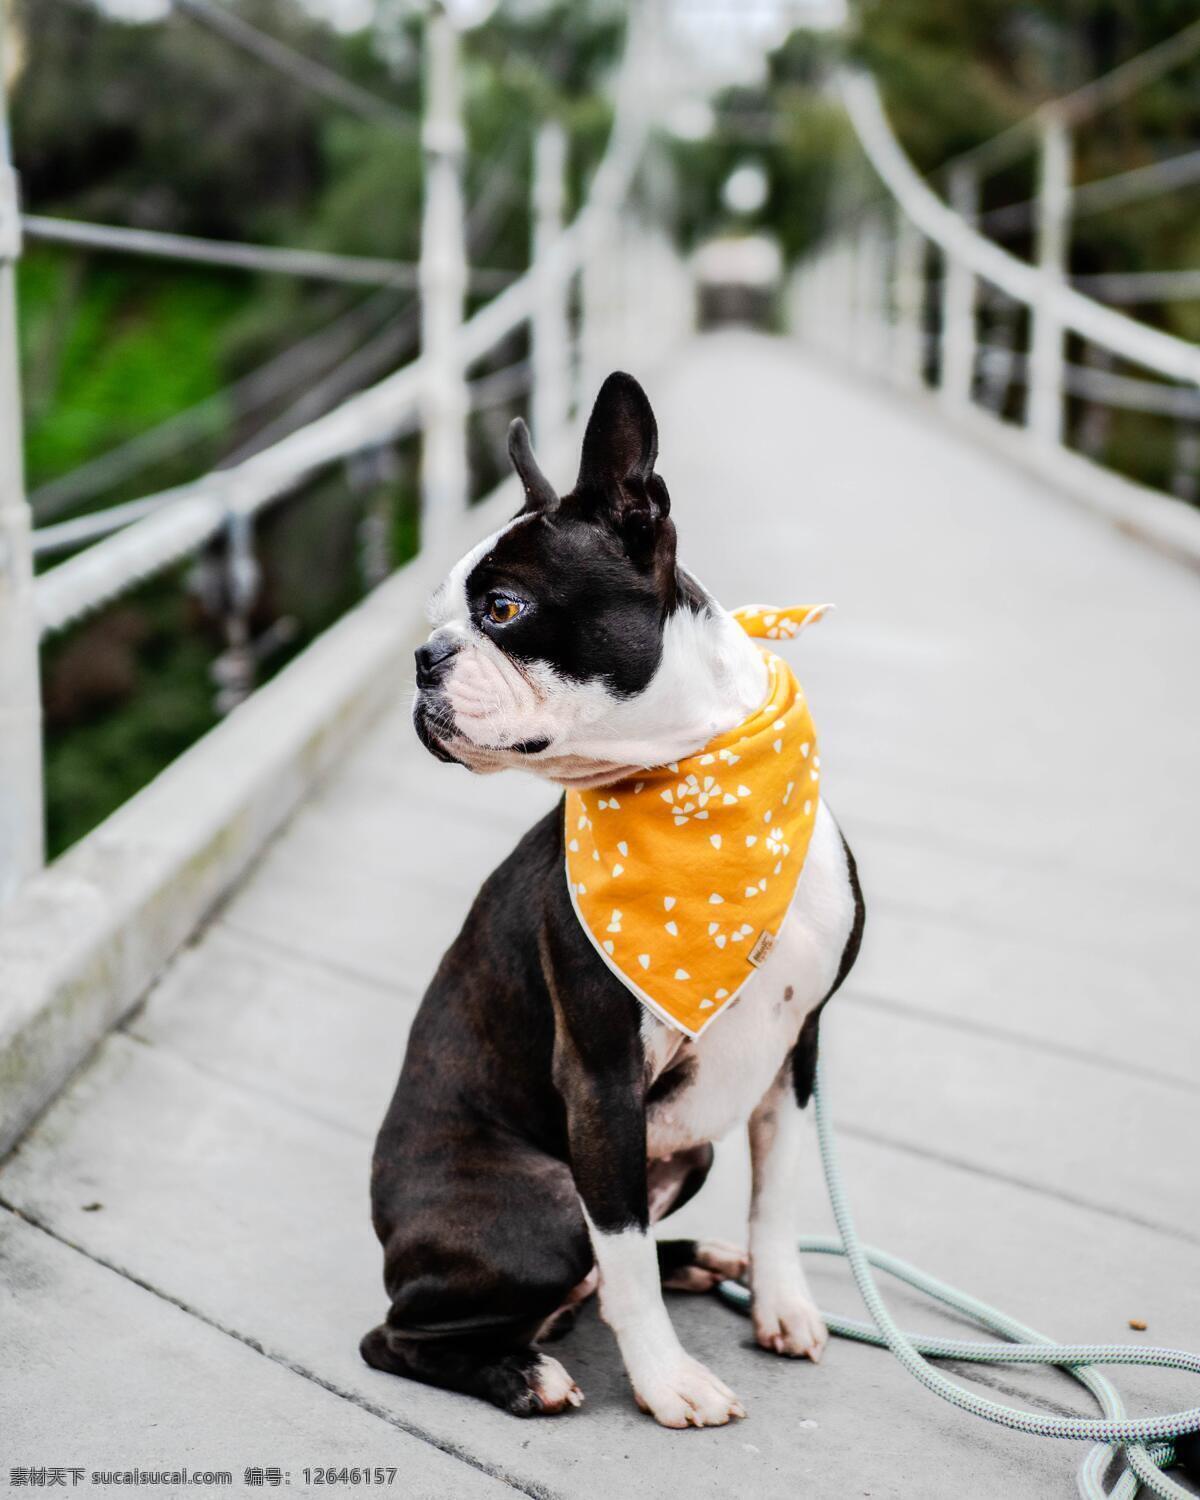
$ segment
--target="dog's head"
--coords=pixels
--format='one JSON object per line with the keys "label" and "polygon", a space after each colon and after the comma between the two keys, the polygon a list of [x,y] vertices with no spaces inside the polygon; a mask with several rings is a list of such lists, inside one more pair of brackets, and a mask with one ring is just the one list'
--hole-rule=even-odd
{"label": "dog's head", "polygon": [[729,695],[711,681],[714,653],[718,672],[727,667],[752,708],[762,678],[747,686],[745,653],[716,644],[728,639],[727,618],[677,566],[675,533],[667,488],[655,469],[658,447],[655,417],[640,385],[629,374],[615,373],[604,382],[587,426],[576,487],[561,498],[538,467],[524,422],[515,420],[509,434],[509,454],[525,488],[525,506],[511,522],[461,559],[431,602],[432,635],[416,653],[417,685],[414,719],[418,735],[432,754],[482,773],[517,765],[565,784],[596,785],[636,766],[661,763],[687,753],[711,736]]}

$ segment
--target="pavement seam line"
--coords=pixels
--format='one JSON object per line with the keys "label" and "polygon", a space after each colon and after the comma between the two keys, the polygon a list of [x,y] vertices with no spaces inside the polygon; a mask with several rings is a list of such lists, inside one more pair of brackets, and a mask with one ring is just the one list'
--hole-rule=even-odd
{"label": "pavement seam line", "polygon": [[128,1025],[122,1024],[114,1032],[149,1052],[167,1055],[201,1077],[231,1088],[246,1096],[263,1099],[297,1117],[330,1129],[361,1144],[370,1144],[373,1139],[372,1133],[347,1124],[331,1116],[311,1110],[292,1098],[258,1084],[251,1085],[243,1079],[202,1061],[161,1037],[149,1038],[129,1029]]}
{"label": "pavement seam line", "polygon": [[562,1500],[557,1493],[540,1485],[527,1483],[491,1466],[415,1424],[406,1422],[365,1397],[342,1388],[299,1363],[272,1352],[255,1339],[227,1325],[104,1257],[94,1253],[15,1205],[0,1193],[0,1208],[66,1248],[249,1349],[274,1364],[360,1409],[396,1430],[416,1439],[532,1500]]}
{"label": "pavement seam line", "polygon": [[1008,1029],[938,1011],[928,1011],[914,1003],[855,988],[848,983],[845,997],[852,1003],[897,1016],[1060,1057],[1124,1076],[1135,1076],[1152,1083],[1169,1087],[1188,1094],[1200,1094],[1200,1085],[1173,1075],[1125,1061],[1119,1062],[1102,1054],[1078,1048],[1047,1038],[1039,1038],[1028,1032]]}
{"label": "pavement seam line", "polygon": [[874,1131],[868,1128],[843,1121],[838,1122],[837,1129],[841,1135],[919,1158],[1030,1192],[1039,1196],[1131,1225],[1191,1245],[1200,1245],[1200,1235],[1172,1225],[1113,1207],[1030,1180],[1009,1172]]}
{"label": "pavement seam line", "polygon": [[222,929],[240,938],[245,938],[276,955],[286,956],[324,970],[328,976],[349,980],[370,988],[393,999],[398,998],[417,1004],[421,997],[414,988],[404,988],[384,979],[379,973],[342,963],[296,943],[287,944],[269,934],[259,932],[227,915],[222,917]]}
{"label": "pavement seam line", "polygon": [[[1006,940],[1012,938],[1012,926],[991,920],[976,913],[941,909],[905,899],[875,896],[871,906],[896,917],[960,929],[970,935]],[[1022,931],[1021,936],[1024,945],[1067,955],[1083,952],[1120,962],[1134,962],[1138,956],[1138,948],[1118,942],[1103,944],[1093,937],[1069,937],[1057,932]],[[1151,946],[1151,939],[1139,944],[1142,951]]]}

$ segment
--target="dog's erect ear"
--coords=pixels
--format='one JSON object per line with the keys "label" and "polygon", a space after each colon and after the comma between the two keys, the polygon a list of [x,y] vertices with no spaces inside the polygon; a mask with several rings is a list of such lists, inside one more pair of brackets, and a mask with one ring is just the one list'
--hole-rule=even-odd
{"label": "dog's erect ear", "polygon": [[575,493],[613,526],[623,537],[631,557],[643,562],[652,554],[671,504],[665,484],[654,471],[658,450],[657,424],[647,396],[635,378],[620,371],[610,374],[601,387],[587,426]]}
{"label": "dog's erect ear", "polygon": [[508,433],[508,452],[514,468],[521,480],[525,491],[525,503],[523,510],[527,512],[555,507],[558,502],[557,492],[540,469],[533,452],[528,428],[524,420],[518,417],[511,422]]}
{"label": "dog's erect ear", "polygon": [[639,383],[631,375],[618,371],[609,375],[600,389],[585,432],[577,488],[605,491],[631,478],[646,480],[653,471],[658,450],[657,427],[650,403]]}

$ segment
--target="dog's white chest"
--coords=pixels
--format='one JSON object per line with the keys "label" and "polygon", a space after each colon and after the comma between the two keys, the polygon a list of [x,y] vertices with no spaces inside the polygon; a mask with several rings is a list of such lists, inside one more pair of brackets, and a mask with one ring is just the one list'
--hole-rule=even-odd
{"label": "dog's white chest", "polygon": [[810,846],[788,916],[770,960],[748,980],[734,1004],[693,1042],[647,1013],[643,1025],[643,1039],[652,1079],[658,1080],[647,1114],[648,1156],[653,1159],[720,1137],[747,1119],[767,1091],[794,1046],[805,1018],[832,987],[854,922],[855,903],[842,839],[825,805],[820,806]]}

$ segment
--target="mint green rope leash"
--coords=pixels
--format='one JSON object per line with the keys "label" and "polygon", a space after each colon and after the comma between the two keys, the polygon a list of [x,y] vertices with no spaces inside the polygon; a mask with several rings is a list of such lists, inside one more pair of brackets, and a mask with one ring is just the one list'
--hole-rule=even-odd
{"label": "mint green rope leash", "polygon": [[[1031,1434],[1095,1442],[1078,1472],[1078,1488],[1085,1500],[1133,1500],[1142,1486],[1167,1500],[1192,1500],[1192,1494],[1160,1471],[1175,1458],[1168,1439],[1200,1429],[1200,1408],[1136,1419],[1128,1418],[1121,1395],[1094,1365],[1152,1365],[1200,1374],[1200,1356],[1184,1351],[1128,1345],[1060,1345],[978,1299],[956,1289],[886,1253],[860,1244],[846,1196],[824,1093],[822,1069],[818,1063],[814,1091],[819,1146],[827,1188],[840,1238],[807,1238],[799,1241],[802,1252],[845,1256],[872,1323],[827,1315],[827,1325],[834,1334],[888,1348],[915,1379],[950,1403],[994,1423]],[[986,1363],[1050,1364],[1062,1368],[1093,1394],[1104,1414],[1098,1418],[1079,1418],[1024,1411],[975,1395],[946,1377],[922,1356]],[[969,1318],[1007,1342],[995,1343],[908,1335],[895,1324],[872,1275],[873,1265]],[[717,1288],[724,1299],[740,1310],[749,1311],[750,1291],[728,1280]],[[1111,1493],[1103,1489],[1103,1475],[1119,1451],[1129,1464]]]}

